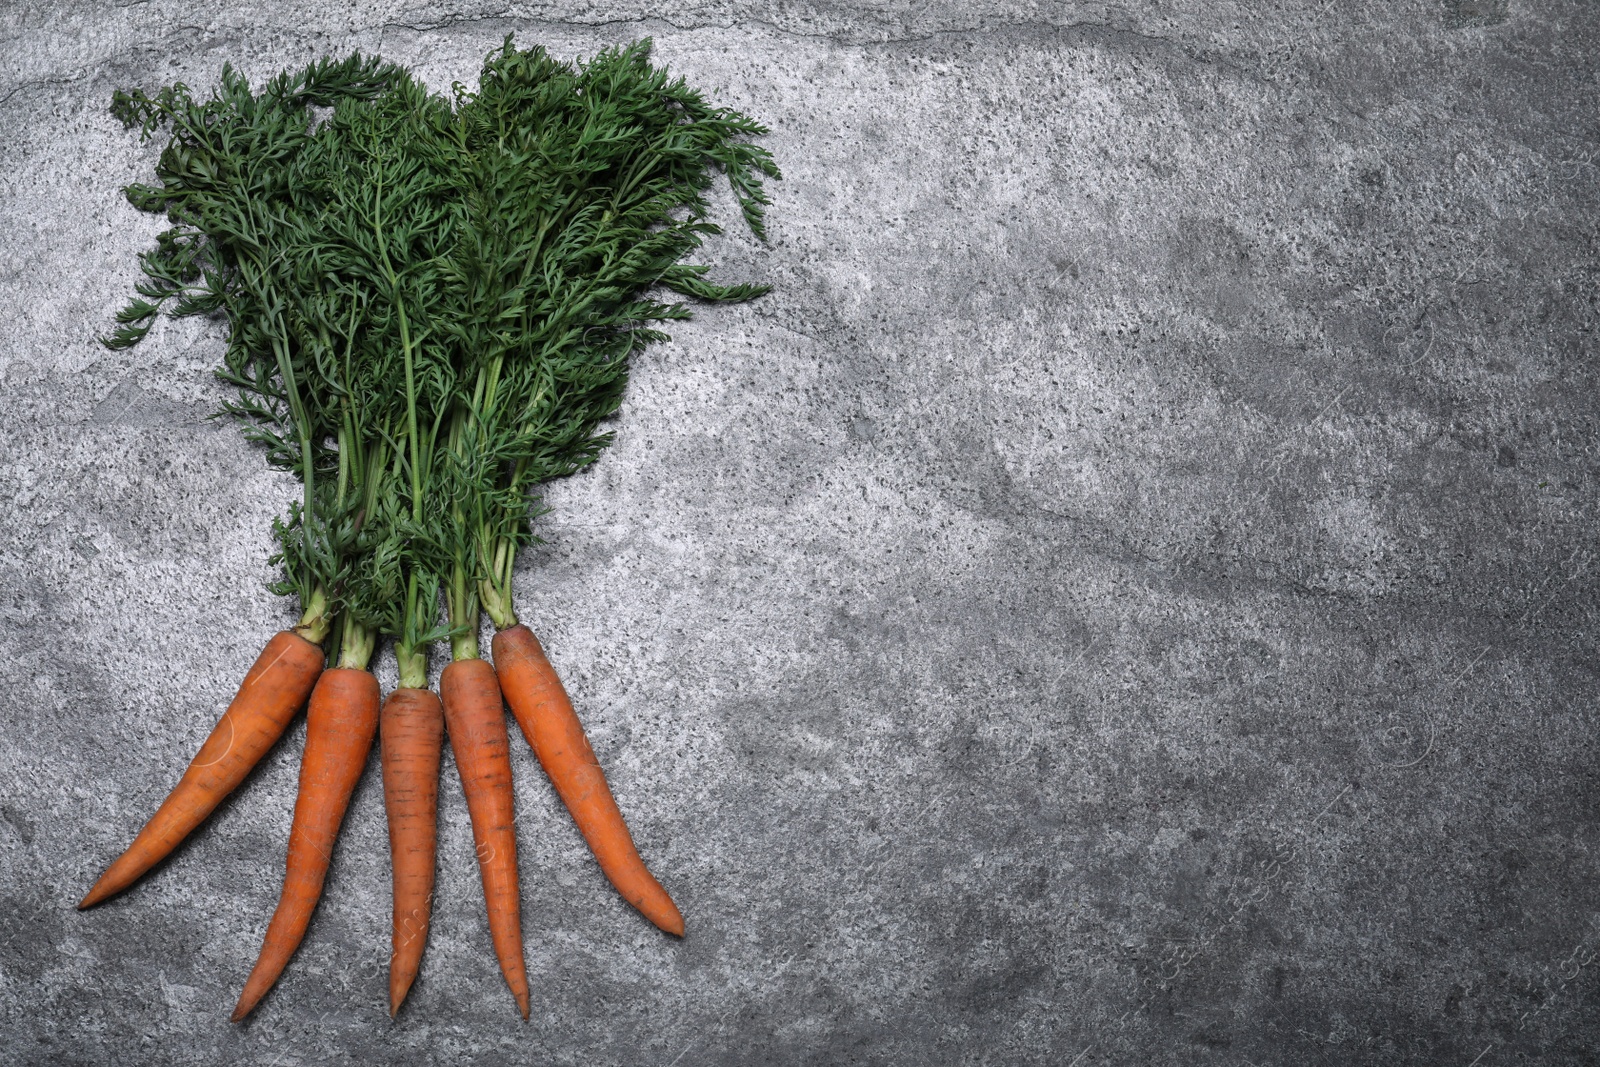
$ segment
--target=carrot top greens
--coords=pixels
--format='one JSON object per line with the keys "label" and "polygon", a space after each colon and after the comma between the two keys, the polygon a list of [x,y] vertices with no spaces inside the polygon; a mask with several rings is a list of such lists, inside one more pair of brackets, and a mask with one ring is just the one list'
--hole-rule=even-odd
{"label": "carrot top greens", "polygon": [[[561,63],[537,47],[518,51],[510,38],[486,60],[476,93],[457,85],[452,100],[431,94],[402,67],[358,55],[279,75],[257,91],[228,67],[211,99],[200,102],[181,82],[155,93],[117,92],[112,111],[146,137],[170,128],[154,184],[127,187],[129,201],[172,222],[140,260],[145,277],[105,344],[116,349],[140,342],[158,314],[224,314],[230,331],[219,375],[239,394],[225,405],[274,466],[298,477],[302,495],[274,525],[282,593],[299,596],[302,635],[321,642],[335,626],[342,666],[365,666],[378,632],[395,638],[403,686],[426,686],[426,646],[448,635],[456,659],[476,657],[480,607],[500,629],[516,623],[510,591],[516,551],[530,540],[530,493],[591,463],[611,438],[600,427],[619,407],[630,356],[691,310],[655,296],[663,290],[705,301],[743,301],[762,294],[764,286],[711,283],[706,267],[682,262],[719,228],[708,220],[707,190],[718,172],[728,180],[750,230],[764,238],[762,178],[779,176],[768,152],[749,141],[766,130],[737,111],[713,108],[696,92],[650,63],[648,41],[602,52],[586,63]],[[443,588],[449,617],[440,623],[436,597]]]}
{"label": "carrot top greens", "polygon": [[726,174],[753,232],[764,236],[761,175],[778,175],[767,152],[744,141],[765,129],[737,113],[709,108],[700,95],[649,64],[647,42],[604,53],[580,68],[557,62],[538,49],[516,52],[508,38],[501,52],[489,56],[476,95],[457,90],[456,124],[467,182],[466,222],[453,264],[461,308],[454,320],[460,358],[448,453],[452,567],[447,591],[457,659],[474,656],[479,597],[498,629],[512,625],[511,578],[516,548],[527,539],[528,490],[588,465],[610,439],[597,425],[618,408],[632,351],[664,336],[653,324],[690,316],[685,305],[654,300],[647,293],[655,285],[707,301],[745,301],[766,291],[756,285],[716,285],[705,281],[706,268],[679,262],[719,229],[706,219],[713,170]]}

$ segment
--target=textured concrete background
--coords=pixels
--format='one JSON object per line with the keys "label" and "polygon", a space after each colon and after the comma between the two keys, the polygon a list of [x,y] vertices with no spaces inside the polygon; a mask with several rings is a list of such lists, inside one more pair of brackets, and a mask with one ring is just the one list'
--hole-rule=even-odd
{"label": "textured concrete background", "polygon": [[[0,11],[0,502],[0,1062],[36,1064],[1425,1064],[1592,1063],[1600,1038],[1600,840],[1596,827],[1596,371],[1600,11],[1593,2],[1002,4],[821,2],[270,3],[79,1]],[[447,763],[437,921],[421,979],[399,1021],[384,1017],[388,860],[375,762],[352,807],[320,913],[280,986],[245,1026],[225,1021],[276,899],[302,728],[171,864],[115,902],[83,915],[71,906],[169,789],[286,607],[265,592],[268,519],[294,494],[227,426],[209,423],[219,327],[167,324],[131,354],[97,347],[157,225],[118,196],[154,159],[106,114],[112,88],[181,79],[208,90],[225,60],[256,76],[357,46],[418,67],[433,86],[474,77],[482,54],[510,30],[570,57],[650,33],[664,62],[770,125],[783,169],[768,249],[733,234],[712,249],[718,264],[777,286],[756,305],[709,312],[639,360],[613,448],[593,471],[560,485],[516,590],[569,684],[646,855],[688,915],[686,942],[659,936],[604,884],[528,752],[515,753],[533,1021],[520,1024],[491,957],[463,800]]]}

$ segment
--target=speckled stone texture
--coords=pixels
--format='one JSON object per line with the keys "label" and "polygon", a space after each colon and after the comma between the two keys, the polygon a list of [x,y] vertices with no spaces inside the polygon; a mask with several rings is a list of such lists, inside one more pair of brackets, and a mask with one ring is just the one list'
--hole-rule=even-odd
{"label": "speckled stone texture", "polygon": [[[1585,1064],[1600,1050],[1600,843],[1596,827],[1596,325],[1600,272],[1600,8],[1580,0],[1364,3],[686,2],[76,2],[0,10],[0,688],[0,1062],[7,1064],[1138,1065]],[[300,725],[177,858],[117,900],[82,915],[72,905],[160,802],[289,606],[267,593],[268,522],[295,493],[213,411],[221,324],[169,323],[127,354],[98,347],[158,225],[119,196],[155,159],[106,112],[112,88],[180,80],[206,91],[227,61],[256,77],[354,46],[412,65],[435,87],[475,77],[482,55],[508,32],[572,57],[649,34],[672,69],[768,123],[782,168],[769,247],[733,230],[707,251],[726,274],[776,287],[752,306],[710,309],[638,360],[613,447],[591,471],[555,486],[516,594],[568,683],[643,851],[688,916],[685,942],[659,935],[608,889],[525,745],[514,751],[532,1021],[520,1022],[492,960],[464,802],[446,761],[437,921],[418,985],[397,1022],[386,1018],[388,854],[375,758],[351,808],[318,917],[281,984],[246,1025],[226,1022],[276,899],[303,732]]]}

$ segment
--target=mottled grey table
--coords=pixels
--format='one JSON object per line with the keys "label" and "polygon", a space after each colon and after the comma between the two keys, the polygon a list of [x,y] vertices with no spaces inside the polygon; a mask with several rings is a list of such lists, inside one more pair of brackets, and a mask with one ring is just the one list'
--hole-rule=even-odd
{"label": "mottled grey table", "polygon": [[[1600,899],[1596,823],[1596,321],[1600,282],[1600,8],[1580,0],[1371,3],[776,3],[267,3],[81,1],[0,11],[0,686],[0,1061],[22,1064],[1352,1064],[1586,1064],[1600,1047]],[[649,33],[668,65],[769,124],[782,168],[769,248],[734,232],[711,247],[713,261],[776,286],[757,304],[709,311],[639,359],[612,449],[593,470],[554,488],[516,592],[572,690],[643,849],[688,916],[686,942],[661,937],[608,890],[527,750],[515,751],[533,1020],[520,1023],[491,958],[463,800],[446,763],[437,923],[420,982],[399,1021],[384,1016],[388,857],[375,764],[356,797],[318,917],[283,982],[245,1026],[225,1021],[276,897],[302,731],[298,730],[175,860],[120,899],[84,915],[71,906],[169,788],[287,606],[267,594],[268,523],[295,491],[211,411],[220,324],[170,323],[129,354],[97,346],[158,224],[118,196],[154,159],[106,113],[112,88],[182,79],[206,91],[226,60],[258,78],[329,51],[379,50],[444,89],[509,32],[570,57]]]}

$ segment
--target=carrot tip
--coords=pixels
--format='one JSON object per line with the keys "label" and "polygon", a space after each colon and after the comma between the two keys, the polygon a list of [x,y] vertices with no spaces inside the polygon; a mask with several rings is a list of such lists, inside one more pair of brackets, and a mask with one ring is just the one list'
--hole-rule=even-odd
{"label": "carrot tip", "polygon": [[681,912],[668,900],[666,910],[653,909],[649,912],[645,912],[647,918],[662,931],[681,939],[685,936],[685,925]]}
{"label": "carrot tip", "polygon": [[241,995],[230,1017],[230,1022],[237,1023],[249,1016],[258,1005],[264,993],[254,994],[247,988]]}
{"label": "carrot tip", "polygon": [[527,992],[520,992],[515,994],[517,1003],[522,1019],[526,1022],[530,1017],[530,1011],[529,998]]}
{"label": "carrot tip", "polygon": [[268,989],[253,994],[247,989],[241,996],[230,1018],[230,1022],[238,1023],[250,1015],[260,1003]]}

